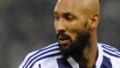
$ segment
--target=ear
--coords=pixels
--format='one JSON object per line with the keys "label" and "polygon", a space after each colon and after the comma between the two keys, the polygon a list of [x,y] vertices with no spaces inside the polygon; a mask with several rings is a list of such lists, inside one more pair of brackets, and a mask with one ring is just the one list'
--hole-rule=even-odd
{"label": "ear", "polygon": [[97,29],[100,17],[98,13],[96,13],[92,15],[91,16],[89,20],[89,28],[90,30]]}

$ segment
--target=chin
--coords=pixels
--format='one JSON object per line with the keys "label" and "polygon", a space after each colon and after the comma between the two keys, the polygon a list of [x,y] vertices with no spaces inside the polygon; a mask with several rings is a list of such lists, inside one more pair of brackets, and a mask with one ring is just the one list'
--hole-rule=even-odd
{"label": "chin", "polygon": [[60,44],[60,49],[62,54],[64,58],[67,58],[71,56],[77,56],[75,55],[83,56],[83,52],[86,47],[88,46],[89,42],[89,33],[84,33],[84,35],[80,34],[78,34],[78,35],[74,41],[71,40],[69,45],[65,46],[64,46]]}

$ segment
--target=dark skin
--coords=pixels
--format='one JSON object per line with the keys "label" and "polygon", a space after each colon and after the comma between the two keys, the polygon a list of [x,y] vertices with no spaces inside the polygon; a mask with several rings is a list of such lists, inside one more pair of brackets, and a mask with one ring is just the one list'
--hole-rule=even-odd
{"label": "dark skin", "polygon": [[[100,17],[99,15],[100,9],[98,0],[58,0],[57,4],[56,4],[54,12],[55,14],[55,22],[54,24],[56,33],[57,35],[60,31],[64,30],[64,33],[70,36],[70,37],[72,41],[76,40],[77,36],[78,38],[78,33],[82,33],[87,31],[89,34],[90,35],[89,40],[87,45],[89,46],[85,47],[82,53],[82,55],[75,54],[77,55],[73,56],[74,60],[79,64],[86,67],[93,67],[94,64],[96,60],[97,56],[97,29],[99,21],[99,17]],[[58,38],[59,43],[60,43],[62,48],[65,49],[69,48],[71,44],[71,41],[69,40],[64,39],[60,38],[60,39]],[[81,46],[83,45],[78,45]]]}

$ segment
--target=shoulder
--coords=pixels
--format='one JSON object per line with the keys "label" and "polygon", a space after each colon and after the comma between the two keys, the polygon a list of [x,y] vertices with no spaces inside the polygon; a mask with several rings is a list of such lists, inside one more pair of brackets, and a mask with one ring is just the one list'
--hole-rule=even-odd
{"label": "shoulder", "polygon": [[55,44],[52,44],[40,49],[32,52],[28,54],[22,63],[19,68],[28,68],[33,65],[37,62],[47,58],[52,57],[59,56],[60,55],[59,44],[57,43],[53,43]]}
{"label": "shoulder", "polygon": [[119,58],[120,60],[120,50],[119,50],[116,48],[112,46],[106,44],[100,43],[99,43],[102,48],[104,55],[107,55],[112,57]]}
{"label": "shoulder", "polygon": [[27,55],[28,57],[28,59],[32,58],[35,57],[33,58],[41,57],[41,59],[42,59],[52,56],[59,55],[60,52],[59,48],[59,44],[58,43],[55,43],[51,44],[45,47],[38,50],[32,52]]}
{"label": "shoulder", "polygon": [[104,59],[103,64],[105,62],[106,65],[106,61],[107,63],[108,61],[110,66],[112,63],[112,67],[117,68],[118,68],[119,65],[120,67],[120,51],[116,48],[112,46],[106,44],[100,43],[99,44],[102,50],[102,52]]}

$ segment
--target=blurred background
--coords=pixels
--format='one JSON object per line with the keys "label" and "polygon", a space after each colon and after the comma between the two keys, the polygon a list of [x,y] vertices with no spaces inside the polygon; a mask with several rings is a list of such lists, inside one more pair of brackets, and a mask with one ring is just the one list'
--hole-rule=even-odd
{"label": "blurred background", "polygon": [[[25,57],[29,52],[33,51],[52,43],[56,42],[56,38],[54,30],[54,25],[53,27],[54,21],[54,17],[53,12],[55,4],[57,0],[0,0],[0,68],[18,68],[18,67]],[[98,32],[98,41],[101,42],[108,44],[117,48],[120,49],[120,9],[120,0],[100,0],[101,8],[101,18],[99,27]]]}

